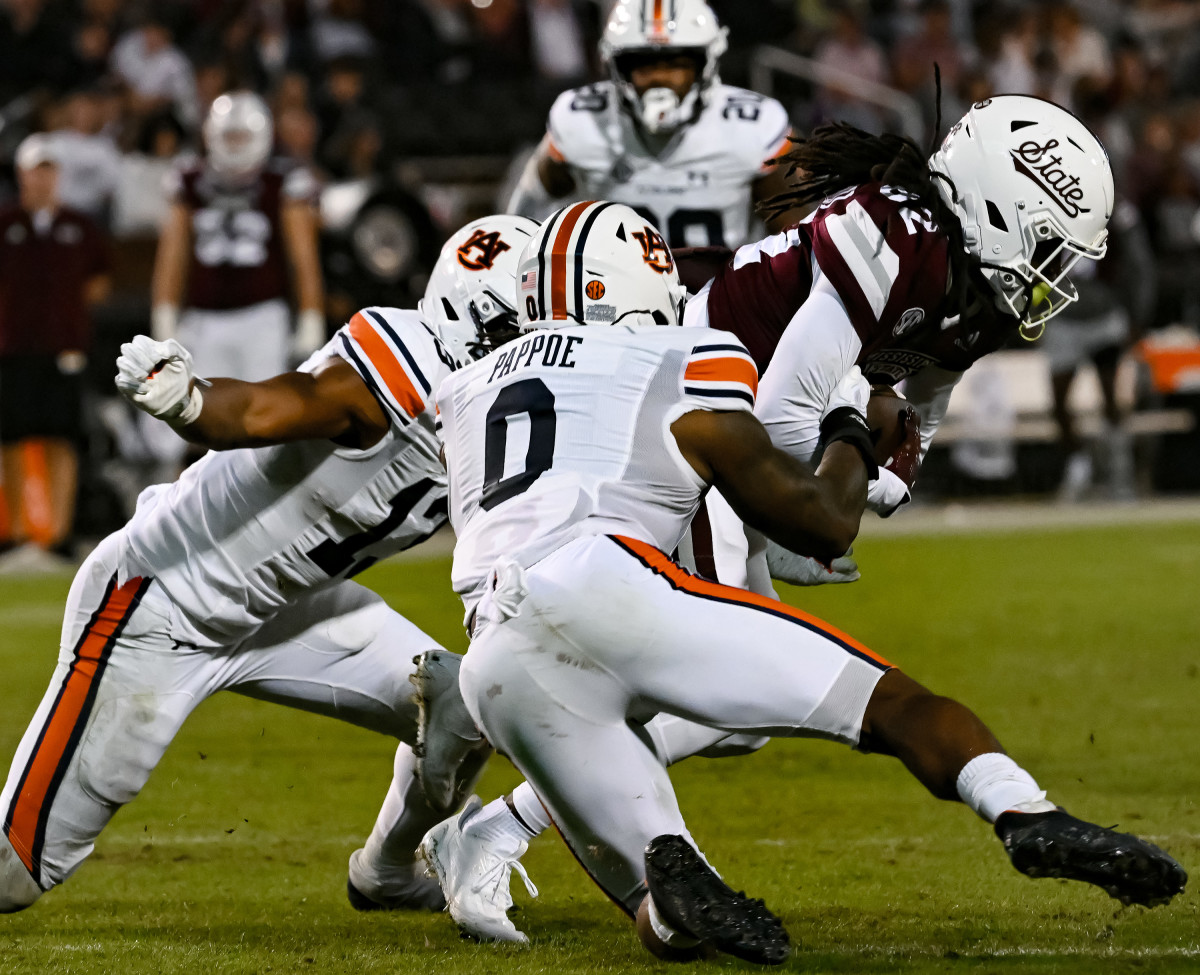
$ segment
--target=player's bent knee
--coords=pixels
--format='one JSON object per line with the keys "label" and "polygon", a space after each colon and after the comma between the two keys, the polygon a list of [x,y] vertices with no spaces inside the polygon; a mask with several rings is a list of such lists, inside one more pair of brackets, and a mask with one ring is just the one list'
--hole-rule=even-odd
{"label": "player's bent knee", "polygon": [[93,715],[79,751],[79,780],[81,788],[93,799],[103,804],[119,806],[129,802],[138,794],[174,736],[179,723],[174,711],[162,698],[176,695],[155,695],[147,693],[109,699],[101,704]]}
{"label": "player's bent knee", "polygon": [[13,913],[24,909],[32,904],[40,897],[42,890],[34,880],[5,836],[0,833],[0,913]]}
{"label": "player's bent knee", "polygon": [[907,734],[907,723],[915,712],[920,710],[920,702],[936,697],[929,690],[898,669],[894,668],[885,673],[876,685],[864,714],[858,750],[883,754],[895,754],[891,743]]}

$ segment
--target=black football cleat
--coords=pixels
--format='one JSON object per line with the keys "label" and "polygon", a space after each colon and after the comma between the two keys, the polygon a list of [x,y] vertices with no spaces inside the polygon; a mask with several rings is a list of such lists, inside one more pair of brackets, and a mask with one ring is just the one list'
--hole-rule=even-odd
{"label": "black football cleat", "polygon": [[663,834],[653,839],[646,847],[645,860],[648,886],[655,906],[663,920],[678,931],[708,943],[721,951],[750,962],[771,965],[783,964],[790,952],[789,938],[779,919],[767,909],[761,900],[751,899],[727,886],[692,846],[681,835]]}
{"label": "black football cleat", "polygon": [[1136,836],[1082,821],[1060,809],[1038,813],[1005,812],[998,817],[994,827],[1016,869],[1027,876],[1063,878],[1082,881],[1099,887],[1124,904],[1138,904],[1150,907],[1166,904],[1186,886],[1187,874],[1180,864],[1160,848]]}

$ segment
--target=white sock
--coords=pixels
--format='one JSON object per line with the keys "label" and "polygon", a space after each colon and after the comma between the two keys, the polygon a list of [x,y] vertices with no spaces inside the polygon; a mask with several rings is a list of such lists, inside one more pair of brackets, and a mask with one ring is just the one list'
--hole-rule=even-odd
{"label": "white sock", "polygon": [[482,839],[490,841],[502,840],[510,841],[502,844],[506,849],[509,844],[526,844],[534,835],[513,814],[504,798],[500,797],[485,805],[466,825],[465,831]]}
{"label": "white sock", "polygon": [[1052,811],[1057,807],[1045,799],[1046,793],[1040,789],[1031,775],[1002,753],[986,753],[973,759],[961,770],[957,779],[957,791],[962,800],[982,818],[992,823],[1005,811],[1035,812]]}
{"label": "white sock", "polygon": [[525,780],[512,791],[511,797],[514,808],[526,827],[535,836],[549,828],[552,824],[551,818],[530,784]]}

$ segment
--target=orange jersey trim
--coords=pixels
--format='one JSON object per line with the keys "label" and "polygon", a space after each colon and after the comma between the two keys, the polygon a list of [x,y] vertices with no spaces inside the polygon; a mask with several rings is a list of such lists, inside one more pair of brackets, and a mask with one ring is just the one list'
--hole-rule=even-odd
{"label": "orange jersey trim", "polygon": [[779,617],[790,619],[833,640],[849,652],[882,668],[893,668],[892,664],[853,638],[826,622],[787,604],[749,591],[703,579],[685,570],[658,549],[644,542],[623,536],[612,535],[612,539],[625,548],[651,570],[666,579],[673,587],[697,596],[765,611]]}
{"label": "orange jersey trim", "polygon": [[690,361],[685,370],[684,379],[693,381],[734,382],[746,385],[757,395],[758,375],[756,367],[750,362],[744,359],[733,357],[724,357]]}
{"label": "orange jersey trim", "polygon": [[40,882],[40,862],[46,824],[54,797],[81,738],[93,705],[98,685],[113,644],[150,581],[136,576],[117,588],[114,577],[103,601],[77,643],[72,663],[28,762],[5,822],[6,835],[22,862],[36,881]]}
{"label": "orange jersey trim", "polygon": [[366,352],[368,358],[384,381],[393,397],[409,416],[416,417],[424,410],[424,401],[387,344],[374,328],[368,323],[362,313],[358,311],[349,322],[350,334]]}
{"label": "orange jersey trim", "polygon": [[774,168],[776,159],[786,151],[789,145],[789,139],[791,135],[790,129],[777,146],[766,155],[762,164],[762,171],[767,172]]}
{"label": "orange jersey trim", "polygon": [[573,205],[563,217],[556,234],[550,257],[551,277],[551,319],[562,320],[568,318],[566,302],[567,266],[567,253],[571,236],[576,225],[583,214],[596,201],[586,201]]}

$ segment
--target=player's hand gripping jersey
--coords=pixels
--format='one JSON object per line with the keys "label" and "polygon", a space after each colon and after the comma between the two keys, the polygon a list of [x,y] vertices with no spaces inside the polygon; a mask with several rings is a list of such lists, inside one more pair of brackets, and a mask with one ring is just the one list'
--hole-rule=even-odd
{"label": "player's hand gripping jersey", "polygon": [[359,313],[300,369],[308,372],[327,357],[340,355],[363,377],[392,421],[382,440],[365,450],[340,447],[328,440],[307,440],[269,447],[211,452],[186,470],[177,482],[149,487],[139,498],[137,510],[123,533],[122,577],[156,577],[185,618],[177,621],[198,645],[227,645],[252,631],[299,594],[350,576],[377,560],[424,540],[446,520],[445,480],[434,429],[432,392],[451,369],[451,358],[417,312],[370,307]]}
{"label": "player's hand gripping jersey", "polygon": [[579,199],[608,200],[628,204],[661,229],[672,247],[715,245],[737,247],[749,238],[752,211],[751,186],[768,168],[767,163],[786,149],[790,128],[787,113],[779,102],[751,91],[722,84],[713,85],[695,121],[680,126],[660,153],[650,152],[630,113],[622,111],[612,82],[604,81],[560,94],[550,111],[547,147],[551,157],[570,166]]}
{"label": "player's hand gripping jersey", "polygon": [[[471,611],[479,599],[493,564],[503,555],[527,567],[575,538],[611,533],[638,539],[666,552],[674,550],[696,510],[705,484],[679,452],[669,425],[692,410],[752,410],[758,376],[744,347],[729,335],[709,330],[620,325],[607,328],[580,326],[533,332],[453,374],[438,390],[437,401],[450,480],[450,516],[459,540],[454,553],[453,585]],[[487,430],[482,443],[467,437],[466,432]]]}

